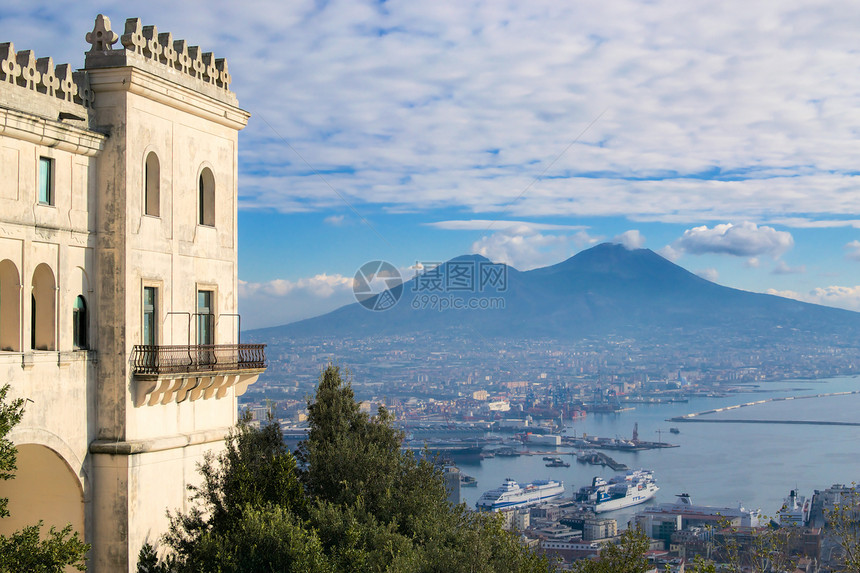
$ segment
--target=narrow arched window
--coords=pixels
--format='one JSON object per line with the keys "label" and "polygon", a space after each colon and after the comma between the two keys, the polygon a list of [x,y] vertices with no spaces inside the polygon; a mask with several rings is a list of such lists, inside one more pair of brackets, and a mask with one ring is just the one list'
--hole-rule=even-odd
{"label": "narrow arched window", "polygon": [[211,226],[215,226],[215,180],[212,171],[207,167],[202,170],[199,179],[199,194],[198,192],[199,213],[198,222],[200,225]]}
{"label": "narrow arched window", "polygon": [[20,299],[20,282],[17,267],[13,262],[7,259],[0,262],[0,351],[20,351],[20,322],[21,318]]}
{"label": "narrow arched window", "polygon": [[157,156],[154,152],[150,152],[146,158],[144,169],[144,201],[145,215],[156,216],[160,216],[160,164]]}
{"label": "narrow arched window", "polygon": [[73,343],[76,349],[84,349],[88,348],[88,324],[87,307],[86,302],[83,296],[79,295],[76,299],[73,309]]}
{"label": "narrow arched window", "polygon": [[36,268],[33,274],[32,283],[31,348],[41,350],[56,350],[55,333],[55,324],[56,308],[55,304],[56,290],[56,284],[53,271],[47,264],[41,263]]}

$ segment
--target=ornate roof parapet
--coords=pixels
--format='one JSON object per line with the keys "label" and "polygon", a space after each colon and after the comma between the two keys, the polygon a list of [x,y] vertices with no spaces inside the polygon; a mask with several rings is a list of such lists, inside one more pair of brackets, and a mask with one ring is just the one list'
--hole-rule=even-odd
{"label": "ornate roof parapet", "polygon": [[37,58],[31,50],[16,51],[12,42],[0,43],[0,85],[13,86],[86,107],[92,107],[93,97],[89,90],[86,74],[82,73],[73,74],[71,66],[67,64],[55,65],[51,57]]}
{"label": "ornate roof parapet", "polygon": [[[119,36],[111,30],[110,20],[100,14],[96,19],[93,30],[85,36],[92,47],[86,54],[86,68],[90,69],[123,66],[133,66],[159,75],[211,95],[218,92],[229,94],[230,100],[234,100],[230,87],[231,77],[227,70],[226,60],[215,57],[212,52],[206,52],[198,46],[189,46],[185,40],[175,40],[169,32],[159,33],[156,26],[143,26],[139,18],[126,19],[123,35]],[[118,39],[123,47],[114,49],[113,45]]]}

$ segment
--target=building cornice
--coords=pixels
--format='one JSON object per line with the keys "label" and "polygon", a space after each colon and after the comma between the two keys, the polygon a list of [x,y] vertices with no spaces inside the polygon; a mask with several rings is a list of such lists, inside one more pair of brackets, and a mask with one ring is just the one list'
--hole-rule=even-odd
{"label": "building cornice", "polygon": [[[251,114],[230,103],[223,101],[224,98],[210,96],[195,89],[182,85],[136,66],[127,65],[122,67],[105,67],[86,70],[94,94],[125,91],[236,130],[242,130],[247,124]],[[136,59],[135,54],[126,52],[122,54],[126,60]],[[135,63],[145,65],[149,63],[143,60]]]}
{"label": "building cornice", "polygon": [[218,429],[201,431],[178,435],[147,439],[129,440],[95,440],[90,443],[89,450],[91,454],[129,455],[149,453],[206,444],[223,441],[229,432],[229,428],[220,428]]}
{"label": "building cornice", "polygon": [[94,156],[102,150],[104,145],[105,135],[58,121],[48,119],[32,114],[11,109],[0,107],[0,135],[4,135],[36,144],[86,156]]}

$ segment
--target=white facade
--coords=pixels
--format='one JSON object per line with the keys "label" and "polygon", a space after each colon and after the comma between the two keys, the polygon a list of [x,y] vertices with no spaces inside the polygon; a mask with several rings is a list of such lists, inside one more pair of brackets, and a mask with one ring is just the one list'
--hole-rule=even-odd
{"label": "white facade", "polygon": [[9,496],[12,517],[0,521],[3,533],[44,518],[47,525],[72,524],[92,546],[88,571],[133,571],[143,542],[156,542],[167,526],[166,509],[187,509],[186,484],[198,482],[196,467],[205,451],[220,448],[237,415],[236,399],[266,368],[262,346],[239,345],[237,305],[237,136],[250,116],[238,107],[225,62],[134,19],[127,20],[121,48],[107,18],[99,16],[87,39],[92,45],[82,72],[14,49],[13,44],[0,44],[0,383],[10,382],[13,396],[27,399],[24,418],[10,436],[19,448],[17,479],[0,483],[0,496]]}

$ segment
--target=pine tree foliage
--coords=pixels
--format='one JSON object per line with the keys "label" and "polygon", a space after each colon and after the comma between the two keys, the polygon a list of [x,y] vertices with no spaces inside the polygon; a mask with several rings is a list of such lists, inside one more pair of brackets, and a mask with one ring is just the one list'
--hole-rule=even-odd
{"label": "pine tree foliage", "polygon": [[152,547],[146,545],[139,556],[138,572],[154,573],[283,571],[288,572],[488,572],[550,572],[550,562],[526,548],[510,533],[502,529],[499,516],[474,513],[448,502],[443,476],[433,461],[401,450],[402,434],[392,426],[392,418],[382,407],[373,418],[360,411],[350,384],[343,379],[340,368],[330,365],[321,375],[316,395],[308,404],[310,429],[308,439],[300,445],[296,459],[284,446],[279,426],[273,420],[258,431],[243,421],[228,437],[225,451],[217,457],[208,456],[200,468],[204,482],[192,491],[196,507],[187,513],[171,515],[171,530],[164,539],[169,557],[159,561]]}

